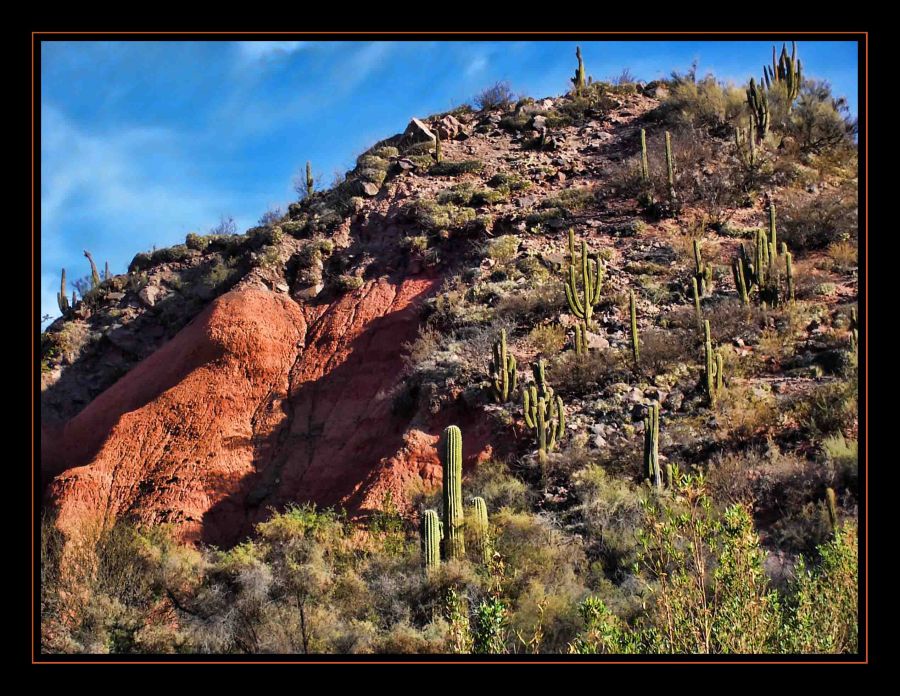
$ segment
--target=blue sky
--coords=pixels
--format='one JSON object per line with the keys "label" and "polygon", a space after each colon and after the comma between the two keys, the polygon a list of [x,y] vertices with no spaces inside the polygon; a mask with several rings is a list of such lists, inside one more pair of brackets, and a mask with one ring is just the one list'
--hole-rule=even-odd
{"label": "blue sky", "polygon": [[[351,169],[358,155],[379,140],[403,130],[410,118],[444,111],[469,101],[477,92],[498,80],[509,80],[515,92],[539,98],[565,93],[575,66],[575,42],[304,42],[176,42],[43,42],[41,48],[41,314],[58,315],[56,300],[60,268],[66,267],[69,282],[90,272],[82,249],[91,251],[101,268],[107,260],[113,273],[123,273],[135,253],[183,242],[188,231],[206,232],[225,215],[233,216],[240,232],[255,224],[266,209],[296,200],[291,180],[309,159],[326,187],[337,173]],[[771,56],[771,42],[580,41],[588,75],[607,80],[627,67],[640,79],[649,80],[687,69],[697,58],[700,76],[709,72],[738,84],[758,75]],[[857,107],[857,48],[854,42],[800,42],[797,48],[807,76],[831,81],[836,94],[847,97],[854,115]]]}

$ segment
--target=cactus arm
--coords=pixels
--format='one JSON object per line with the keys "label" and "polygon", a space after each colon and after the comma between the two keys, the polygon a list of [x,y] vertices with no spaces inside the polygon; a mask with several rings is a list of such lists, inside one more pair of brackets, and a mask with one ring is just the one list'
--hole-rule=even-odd
{"label": "cactus arm", "polygon": [[91,268],[91,278],[92,288],[97,287],[101,282],[98,270],[90,252],[84,249],[84,255],[89,261]]}

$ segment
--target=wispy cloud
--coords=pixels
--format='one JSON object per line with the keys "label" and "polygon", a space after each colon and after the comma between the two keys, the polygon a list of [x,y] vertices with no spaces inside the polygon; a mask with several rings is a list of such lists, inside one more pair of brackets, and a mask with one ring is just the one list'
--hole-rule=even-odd
{"label": "wispy cloud", "polygon": [[[129,128],[110,133],[89,133],[76,126],[58,109],[45,103],[41,110],[41,210],[42,268],[57,269],[86,247],[92,250],[99,261],[109,260],[114,270],[121,270],[133,254],[154,244],[176,242],[187,230],[215,221],[226,208],[228,198],[211,189],[193,175],[189,152],[180,136],[163,128]],[[41,313],[58,314],[55,300],[59,277],[49,272],[41,277]],[[71,229],[91,230],[73,240]],[[80,277],[81,273],[69,267],[69,279]]]}
{"label": "wispy cloud", "polygon": [[484,71],[488,64],[487,56],[481,55],[475,57],[469,61],[465,69],[465,73],[467,77],[472,77]]}
{"label": "wispy cloud", "polygon": [[227,123],[232,133],[262,135],[291,122],[295,123],[320,113],[340,100],[350,95],[385,64],[395,46],[392,42],[371,42],[361,45],[354,45],[353,49],[343,44],[335,43],[323,46],[321,69],[307,81],[296,85],[291,94],[278,103],[277,108],[273,108],[271,95],[258,94],[261,84],[259,75],[244,69],[244,79],[236,81],[214,120],[221,123]]}
{"label": "wispy cloud", "polygon": [[249,61],[257,61],[286,56],[291,54],[307,46],[309,42],[303,41],[243,41],[237,43],[239,54],[242,59]]}

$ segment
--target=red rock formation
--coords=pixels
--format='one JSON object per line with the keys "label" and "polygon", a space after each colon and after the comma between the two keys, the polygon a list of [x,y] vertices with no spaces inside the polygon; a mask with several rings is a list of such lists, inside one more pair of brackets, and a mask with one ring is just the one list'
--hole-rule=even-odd
{"label": "red rock formation", "polygon": [[[168,343],[113,385],[66,425],[61,436],[49,444],[60,461],[48,461],[48,473],[66,469],[49,484],[48,496],[59,511],[58,523],[63,529],[92,514],[176,524],[185,539],[228,545],[250,532],[253,524],[287,503],[311,501],[321,506],[344,506],[352,513],[364,513],[377,506],[388,489],[402,506],[407,483],[417,477],[433,483],[441,479],[435,444],[447,417],[407,433],[410,418],[394,415],[392,393],[401,378],[403,343],[416,338],[420,303],[436,286],[439,279],[419,276],[395,284],[385,279],[374,280],[326,305],[298,305],[286,296],[249,288],[235,289],[215,302]],[[487,430],[465,414],[458,414],[461,426],[472,420],[466,447],[469,464],[484,453]]]}

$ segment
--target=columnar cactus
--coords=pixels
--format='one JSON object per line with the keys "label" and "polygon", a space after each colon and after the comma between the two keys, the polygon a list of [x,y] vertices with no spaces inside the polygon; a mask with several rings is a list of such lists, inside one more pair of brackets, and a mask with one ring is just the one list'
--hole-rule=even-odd
{"label": "columnar cactus", "polygon": [[802,83],[802,65],[797,56],[796,42],[792,42],[792,51],[789,58],[784,43],[781,54],[776,63],[776,47],[772,46],[772,67],[764,66],[764,78],[767,88],[771,89],[771,84],[779,84],[784,86],[788,97],[788,112],[792,111],[792,104],[799,94],[800,87]]}
{"label": "columnar cactus", "polygon": [[493,348],[493,357],[490,363],[490,376],[494,395],[499,403],[507,402],[517,387],[517,365],[515,357],[507,350],[506,330],[502,328],[500,338]]}
{"label": "columnar cactus", "polygon": [[723,361],[721,353],[717,351],[713,352],[709,321],[705,319],[704,324],[705,382],[705,387],[710,405],[714,404],[717,394],[723,387],[724,380],[723,371]]}
{"label": "columnar cactus", "polygon": [[557,443],[563,436],[565,432],[565,410],[561,397],[553,395],[552,389],[546,386],[543,390],[539,390],[538,385],[532,384],[524,392],[524,415],[527,426],[535,431],[539,454],[542,460],[546,457],[546,453],[554,450]]}
{"label": "columnar cactus", "polygon": [[585,84],[585,76],[584,65],[579,45],[579,47],[576,47],[576,56],[579,63],[574,76],[571,80],[574,86],[574,90],[577,97],[582,94]]}
{"label": "columnar cactus", "polygon": [[749,304],[749,298],[747,286],[747,278],[742,259],[739,257],[733,261],[732,267],[736,288],[741,302],[745,305]]}
{"label": "columnar cactus", "polygon": [[537,363],[533,363],[532,367],[532,371],[535,383],[536,383],[539,397],[547,399],[549,401],[553,395],[553,389],[547,384],[545,375],[546,361],[541,358]]}
{"label": "columnar cactus", "polygon": [[630,299],[630,322],[632,350],[635,366],[639,365],[639,339],[636,312],[636,303],[633,291],[630,291],[629,297]]}
{"label": "columnar cactus", "polygon": [[106,261],[105,264],[103,280],[108,281],[111,277],[108,261]]}
{"label": "columnar cactus", "polygon": [[101,281],[98,270],[90,252],[84,249],[84,255],[89,261],[91,268],[91,278],[92,288],[98,287]]}
{"label": "columnar cactus", "polygon": [[740,158],[747,164],[753,167],[756,163],[756,142],[754,124],[752,117],[747,130],[739,127],[735,129],[735,142]]}
{"label": "columnar cactus", "polygon": [[306,166],[306,194],[308,198],[313,196],[314,191],[314,180],[312,171],[311,162],[307,161]]}
{"label": "columnar cactus", "polygon": [[658,446],[659,432],[659,402],[653,402],[648,408],[648,414],[644,419],[644,464],[650,480],[657,488],[662,488],[662,475],[659,464],[659,450]]}
{"label": "columnar cactus", "polygon": [[454,425],[450,425],[444,430],[441,448],[441,458],[443,470],[443,505],[445,542],[444,549],[444,558],[464,559],[465,555],[464,535],[463,533],[464,517],[461,489],[462,469],[462,438],[460,429]]}
{"label": "columnar cactus", "polygon": [[569,263],[570,267],[575,265],[575,234],[573,228],[569,228],[568,233],[568,241]]}
{"label": "columnar cactus", "polygon": [[435,149],[434,158],[437,163],[441,163],[443,161],[442,156],[441,138],[439,129],[435,131],[436,140],[435,141]]}
{"label": "columnar cactus", "polygon": [[641,128],[641,178],[644,183],[649,182],[649,167],[645,129]]}
{"label": "columnar cactus", "polygon": [[[781,254],[785,260],[786,287],[782,293],[777,247],[768,234],[775,236],[774,215],[770,215],[769,234],[762,228],[757,230],[755,243],[751,254],[743,244],[740,251],[741,256],[734,261],[732,265],[736,287],[742,303],[747,304],[755,286],[760,303],[764,306],[775,307],[784,299],[794,301],[794,284],[792,258],[785,243],[781,244]],[[773,205],[769,210],[775,210]]]}
{"label": "columnar cactus", "polygon": [[836,494],[832,487],[828,487],[826,490],[826,501],[830,524],[833,532],[837,532],[838,520]]}
{"label": "columnar cactus", "polygon": [[667,130],[665,134],[666,152],[667,174],[669,194],[670,201],[674,203],[676,199],[675,188],[675,166],[671,143],[671,138],[670,134]]}
{"label": "columnar cactus", "polygon": [[794,303],[795,297],[793,277],[792,258],[792,254],[788,251],[786,243],[782,242],[782,254],[785,259],[787,290],[787,300]]}
{"label": "columnar cactus", "polygon": [[695,278],[697,279],[699,292],[700,296],[705,296],[710,293],[712,284],[712,267],[703,261],[700,248],[700,243],[699,239],[693,239],[693,250],[695,262]]}
{"label": "columnar cactus", "polygon": [[696,277],[692,277],[692,287],[695,310],[698,322],[702,321],[702,315],[700,299],[700,295],[698,287],[698,282]]}
{"label": "columnar cactus", "polygon": [[[66,273],[63,267],[61,274],[61,282],[60,291],[57,295],[58,306],[61,313],[64,314],[69,310],[69,303],[66,294]],[[74,304],[74,298],[73,300],[73,306]]]}
{"label": "columnar cactus", "polygon": [[775,249],[776,253],[772,253],[772,262],[777,261],[777,245],[776,224],[776,210],[774,202],[771,196],[767,196],[768,202],[768,210],[769,226],[768,241],[771,247]]}
{"label": "columnar cactus", "polygon": [[430,573],[440,566],[440,544],[443,537],[443,526],[437,514],[434,510],[425,510],[420,527],[424,568],[426,573]]}
{"label": "columnar cactus", "polygon": [[766,92],[761,85],[757,86],[754,78],[751,78],[749,86],[747,90],[747,101],[755,128],[757,142],[761,143],[765,138],[768,133],[769,123],[769,113],[768,100]]}
{"label": "columnar cactus", "polygon": [[492,552],[490,541],[488,515],[485,500],[481,497],[474,497],[471,501],[471,528],[473,531],[476,545],[480,552],[483,564],[487,565],[491,562]]}
{"label": "columnar cactus", "polygon": [[575,351],[577,355],[585,355],[589,352],[587,338],[587,331],[583,326],[582,322],[575,323],[574,344]]}
{"label": "columnar cactus", "polygon": [[586,242],[582,240],[581,251],[581,288],[583,292],[583,297],[579,297],[579,284],[576,277],[576,266],[574,262],[569,265],[565,287],[565,292],[570,310],[576,317],[583,320],[586,328],[591,329],[591,319],[594,307],[599,304],[603,277],[603,267],[598,259],[590,259]]}

